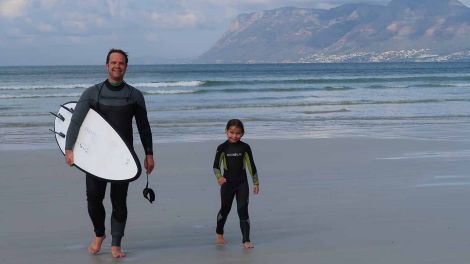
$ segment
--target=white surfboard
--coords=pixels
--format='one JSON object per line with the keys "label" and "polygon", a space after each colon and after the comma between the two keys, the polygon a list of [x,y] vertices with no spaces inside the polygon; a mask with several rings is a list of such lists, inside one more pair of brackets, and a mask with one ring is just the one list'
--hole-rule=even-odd
{"label": "white surfboard", "polygon": [[[110,181],[132,181],[138,178],[141,173],[141,166],[136,154],[124,141],[108,122],[98,113],[94,110],[90,108],[80,128],[76,142],[73,149],[74,157],[74,165],[83,171],[105,180]],[[65,143],[67,135],[67,131],[77,102],[68,102],[60,107],[55,119],[55,123],[54,127],[55,137],[61,151],[65,156]]]}

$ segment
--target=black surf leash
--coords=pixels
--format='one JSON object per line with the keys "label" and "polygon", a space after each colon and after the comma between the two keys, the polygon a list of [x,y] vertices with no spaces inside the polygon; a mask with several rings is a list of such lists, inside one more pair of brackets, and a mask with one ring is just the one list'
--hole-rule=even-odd
{"label": "black surf leash", "polygon": [[147,180],[146,186],[143,191],[143,195],[145,199],[146,199],[151,203],[153,203],[155,200],[155,192],[150,188],[148,188],[149,183],[148,176],[148,172],[146,172]]}

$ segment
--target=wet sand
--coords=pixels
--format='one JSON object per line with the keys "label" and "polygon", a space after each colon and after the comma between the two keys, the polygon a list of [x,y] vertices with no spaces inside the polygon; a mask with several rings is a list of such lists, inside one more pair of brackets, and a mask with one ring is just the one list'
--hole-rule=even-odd
{"label": "wet sand", "polygon": [[[123,246],[128,255],[124,260],[113,260],[110,254],[110,238],[104,242],[102,253],[95,256],[90,255],[85,251],[94,233],[86,209],[84,174],[77,169],[67,167],[57,149],[0,151],[1,182],[0,189],[0,263],[113,263],[117,261],[125,263],[355,263],[391,263],[465,263],[469,261],[470,232],[470,142],[359,138],[337,138],[331,139],[279,140],[246,140],[252,147],[259,172],[261,187],[260,196],[250,195],[251,238],[255,245],[253,250],[242,250],[238,221],[235,208],[231,213],[226,225],[226,245],[222,247],[214,245],[215,222],[219,204],[218,188],[211,169],[216,146],[222,142],[156,144],[156,170],[151,176],[150,183],[157,193],[157,204],[149,204],[141,195],[145,182],[144,176],[131,184],[128,199],[129,216]],[[110,204],[108,193],[106,198],[108,237]]]}

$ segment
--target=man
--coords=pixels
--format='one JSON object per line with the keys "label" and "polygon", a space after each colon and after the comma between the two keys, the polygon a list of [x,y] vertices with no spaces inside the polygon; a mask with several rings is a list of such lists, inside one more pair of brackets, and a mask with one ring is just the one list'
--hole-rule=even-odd
{"label": "man", "polygon": [[[68,165],[72,166],[74,162],[73,149],[80,127],[90,107],[101,113],[106,120],[113,126],[128,145],[133,146],[132,120],[134,116],[146,156],[143,164],[147,173],[151,173],[154,167],[152,136],[143,95],[140,91],[124,82],[124,77],[128,63],[128,56],[124,51],[117,49],[111,49],[107,55],[106,66],[108,73],[108,78],[104,82],[94,85],[83,92],[74,112],[67,134],[65,152],[65,160]],[[107,182],[87,173],[86,178],[86,190],[88,211],[94,227],[95,237],[88,248],[89,252],[93,254],[98,253],[105,238],[105,210],[102,202],[104,198]],[[112,182],[110,195],[113,209],[111,219],[111,233],[112,237],[111,250],[113,257],[117,258],[126,257],[121,248],[121,240],[123,236],[127,217],[127,208],[126,201],[129,182]]]}

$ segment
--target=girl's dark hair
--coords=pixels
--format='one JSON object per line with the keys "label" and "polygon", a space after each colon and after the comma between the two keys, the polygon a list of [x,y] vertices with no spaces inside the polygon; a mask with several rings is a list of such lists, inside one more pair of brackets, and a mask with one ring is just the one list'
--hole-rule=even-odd
{"label": "girl's dark hair", "polygon": [[234,126],[240,128],[242,133],[244,134],[244,126],[242,122],[238,119],[232,119],[228,121],[226,126],[226,130],[227,130],[231,127]]}
{"label": "girl's dark hair", "polygon": [[126,64],[128,63],[128,56],[126,52],[122,50],[118,49],[111,49],[108,53],[106,59],[106,64],[110,63],[109,62],[110,56],[112,53],[118,53],[122,54],[125,58]]}

